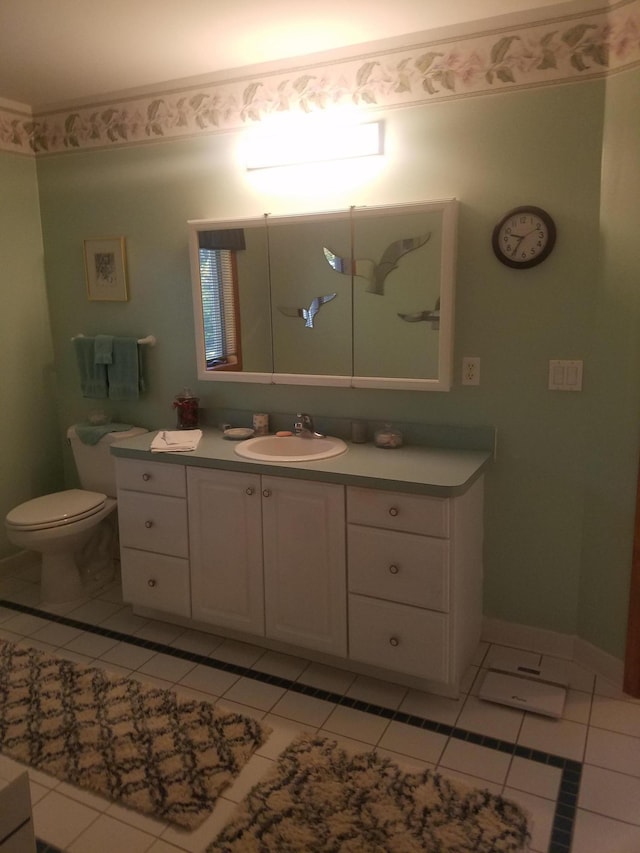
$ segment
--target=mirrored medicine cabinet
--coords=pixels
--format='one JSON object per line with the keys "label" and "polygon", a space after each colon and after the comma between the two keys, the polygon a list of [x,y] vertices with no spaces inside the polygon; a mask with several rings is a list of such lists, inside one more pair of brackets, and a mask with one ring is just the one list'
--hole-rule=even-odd
{"label": "mirrored medicine cabinet", "polygon": [[446,391],[451,387],[457,206],[455,198],[416,204],[351,208],[340,211],[283,216],[268,215],[238,220],[189,221],[198,378],[204,380]]}

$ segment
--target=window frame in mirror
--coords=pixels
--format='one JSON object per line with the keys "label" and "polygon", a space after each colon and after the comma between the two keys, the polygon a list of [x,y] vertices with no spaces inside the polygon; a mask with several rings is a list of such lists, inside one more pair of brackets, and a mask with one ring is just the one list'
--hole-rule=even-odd
{"label": "window frame in mirror", "polygon": [[[200,249],[199,232],[206,230],[229,230],[253,228],[266,228],[266,216],[236,220],[188,220],[190,258],[194,315],[197,374],[199,380],[208,381],[227,381],[272,384],[272,371],[262,372],[211,369],[207,366],[204,324],[204,316],[200,270]],[[238,326],[241,328],[241,317]],[[271,317],[268,322],[271,328]]]}

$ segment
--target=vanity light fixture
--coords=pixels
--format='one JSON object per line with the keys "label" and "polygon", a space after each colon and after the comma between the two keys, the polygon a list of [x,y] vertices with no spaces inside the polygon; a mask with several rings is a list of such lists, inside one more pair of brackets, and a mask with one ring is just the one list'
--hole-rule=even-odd
{"label": "vanity light fixture", "polygon": [[381,121],[342,125],[318,122],[312,120],[292,126],[285,125],[277,132],[272,128],[268,131],[253,130],[246,141],[245,164],[247,171],[277,167],[297,165],[379,155],[384,154],[383,125]]}

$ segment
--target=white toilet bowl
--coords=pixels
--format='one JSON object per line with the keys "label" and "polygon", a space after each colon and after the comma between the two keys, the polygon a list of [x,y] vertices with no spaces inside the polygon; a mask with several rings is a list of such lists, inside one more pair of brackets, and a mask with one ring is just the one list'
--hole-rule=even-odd
{"label": "white toilet bowl", "polygon": [[29,500],[10,511],[5,520],[7,536],[11,542],[26,550],[40,552],[42,556],[41,594],[44,603],[59,604],[78,600],[111,580],[114,575],[114,554],[116,493],[115,465],[110,450],[115,442],[145,434],[147,429],[134,426],[114,431],[108,431],[87,442],[82,440],[75,426],[69,427],[67,433],[82,488],[65,490]]}
{"label": "white toilet bowl", "polygon": [[43,603],[59,604],[82,599],[84,592],[84,587],[75,555],[91,538],[98,524],[116,509],[116,500],[100,493],[76,489],[72,489],[32,499],[11,510],[4,521],[9,540],[23,549],[40,552],[42,556],[41,591]]}

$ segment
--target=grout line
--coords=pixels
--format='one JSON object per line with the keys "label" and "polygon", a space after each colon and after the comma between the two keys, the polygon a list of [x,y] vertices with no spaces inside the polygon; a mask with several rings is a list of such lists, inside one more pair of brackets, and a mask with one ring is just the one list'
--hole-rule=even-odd
{"label": "grout line", "polygon": [[579,788],[582,771],[582,762],[466,730],[450,724],[435,721],[397,710],[390,709],[285,678],[258,671],[242,665],[219,660],[175,647],[83,622],[58,614],[51,614],[34,607],[0,599],[0,606],[43,618],[58,623],[162,653],[280,687],[301,694],[388,718],[390,722],[395,721],[457,739],[540,763],[556,767],[561,770],[561,779],[556,804],[548,853],[570,853],[572,835],[575,824]]}

